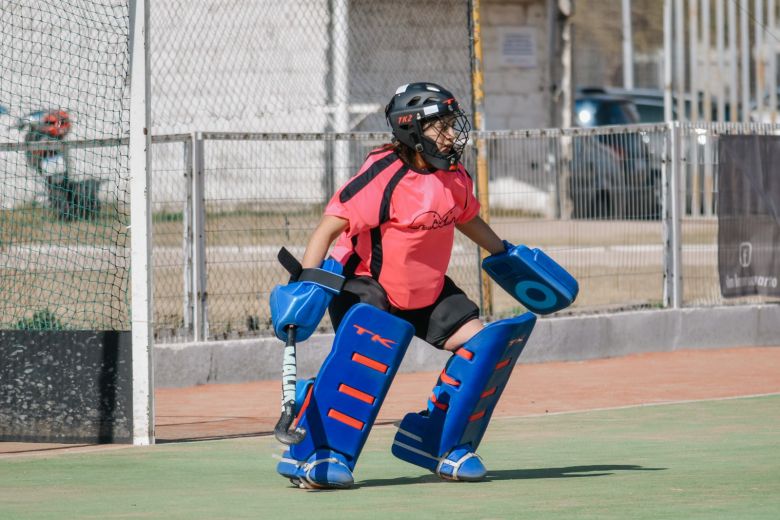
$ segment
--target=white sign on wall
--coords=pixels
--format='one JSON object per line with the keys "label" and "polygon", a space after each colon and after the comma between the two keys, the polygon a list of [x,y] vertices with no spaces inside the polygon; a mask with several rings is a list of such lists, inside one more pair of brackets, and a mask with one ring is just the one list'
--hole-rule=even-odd
{"label": "white sign on wall", "polygon": [[506,27],[498,27],[499,42],[500,48],[500,65],[523,68],[537,68],[537,62],[536,27]]}

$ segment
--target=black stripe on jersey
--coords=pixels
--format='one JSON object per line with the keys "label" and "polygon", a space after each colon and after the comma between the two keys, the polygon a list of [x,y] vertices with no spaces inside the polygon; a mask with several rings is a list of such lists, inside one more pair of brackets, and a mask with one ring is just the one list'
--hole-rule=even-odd
{"label": "black stripe on jersey", "polygon": [[358,237],[356,234],[351,240],[353,249],[350,255],[345,263],[343,273],[345,277],[351,277],[354,275],[357,268],[361,260],[361,259],[356,250],[357,247]]}
{"label": "black stripe on jersey", "polygon": [[403,166],[393,175],[384,190],[380,207],[379,220],[380,225],[383,223],[388,221],[390,217],[390,205],[392,194],[394,190],[401,180],[409,171],[408,167]]}
{"label": "black stripe on jersey", "polygon": [[390,216],[390,204],[393,191],[401,180],[410,170],[403,164],[400,169],[394,173],[384,190],[380,206],[379,219],[379,226],[371,229],[372,252],[370,270],[373,278],[378,280],[382,267],[383,257],[381,225],[389,220]]}
{"label": "black stripe on jersey", "polygon": [[372,247],[371,262],[370,269],[372,277],[376,280],[378,280],[381,271],[383,259],[381,226],[371,229],[370,233],[371,237]]}
{"label": "black stripe on jersey", "polygon": [[397,155],[393,152],[376,162],[365,172],[348,183],[341,192],[339,196],[340,203],[344,203],[348,201],[353,197],[389,166],[398,159]]}

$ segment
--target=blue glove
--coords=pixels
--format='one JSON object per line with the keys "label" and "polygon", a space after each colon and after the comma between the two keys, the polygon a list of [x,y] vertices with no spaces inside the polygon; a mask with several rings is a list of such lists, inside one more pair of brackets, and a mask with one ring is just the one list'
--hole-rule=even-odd
{"label": "blue glove", "polygon": [[339,293],[343,284],[342,265],[334,259],[327,259],[319,269],[303,269],[297,279],[285,285],[277,285],[272,291],[270,297],[270,304],[272,320],[276,336],[283,341],[287,342],[287,326],[296,326],[296,341],[304,341],[316,330],[333,296]]}
{"label": "blue glove", "polygon": [[494,254],[483,260],[482,267],[500,286],[532,312],[539,314],[549,314],[565,308],[572,304],[576,298],[579,289],[577,281],[561,266],[539,249],[530,249],[523,245],[515,246],[504,240],[505,252]]}

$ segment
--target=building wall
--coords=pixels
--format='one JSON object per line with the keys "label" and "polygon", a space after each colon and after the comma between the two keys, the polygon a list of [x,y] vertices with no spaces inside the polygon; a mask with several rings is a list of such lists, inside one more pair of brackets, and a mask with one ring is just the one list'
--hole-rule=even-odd
{"label": "building wall", "polygon": [[[291,0],[282,3],[223,0],[206,0],[194,3],[183,0],[159,0],[151,6],[150,38],[152,130],[155,135],[201,131],[268,132],[332,132],[338,99],[344,95],[335,79],[340,41],[348,47],[346,102],[351,107],[349,131],[388,131],[382,110],[397,86],[410,81],[437,81],[449,87],[467,108],[472,94],[467,0],[397,0],[393,2],[358,0]],[[482,0],[482,23],[486,128],[490,130],[552,126],[547,0]],[[67,109],[75,122],[69,140],[117,135],[113,112],[92,114],[106,97],[100,78],[85,74],[70,62],[80,63],[67,45],[54,59],[62,68],[54,89],[41,89],[46,73],[7,63],[12,73],[0,77],[0,92],[12,115],[3,116],[0,127],[0,142],[20,142],[24,136],[13,128],[14,118],[31,110],[59,107]],[[0,207],[10,208],[35,200],[46,205],[46,192],[42,177],[29,169],[20,151],[0,153]],[[101,197],[110,198],[117,192],[116,149],[104,149],[98,154],[92,149],[71,154],[70,175],[72,179],[95,178],[103,180]],[[209,152],[225,172],[234,167],[248,178],[256,174],[260,159],[257,150],[222,147]],[[283,164],[285,168],[270,168],[282,175],[291,156],[309,164],[327,163],[324,149],[292,147],[261,156],[263,165]],[[179,177],[184,165],[181,146],[155,147],[154,170]],[[341,1],[348,7],[349,28],[344,26],[333,13]],[[181,188],[162,182],[162,199],[175,199]],[[109,75],[122,92],[125,69]],[[31,53],[38,52],[21,36],[13,44]],[[58,27],[56,10],[41,16],[53,27]],[[244,193],[241,180],[229,183],[235,193]],[[85,35],[82,26],[68,27],[69,34]],[[29,27],[19,27],[31,42],[36,36]],[[46,38],[54,38],[54,29],[44,31]],[[127,68],[126,57],[118,64]]]}
{"label": "building wall", "polygon": [[[482,23],[484,61],[484,78],[486,125],[487,130],[552,127],[550,106],[553,83],[550,77],[548,1],[544,0],[487,0],[482,3],[483,8]],[[532,36],[535,52],[528,50],[524,52],[516,47],[527,45],[526,36]]]}

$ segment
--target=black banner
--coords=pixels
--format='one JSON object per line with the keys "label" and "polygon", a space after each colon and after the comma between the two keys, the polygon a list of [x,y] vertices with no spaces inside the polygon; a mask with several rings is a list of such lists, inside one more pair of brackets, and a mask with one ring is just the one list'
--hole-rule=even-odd
{"label": "black banner", "polygon": [[780,296],[780,255],[778,251],[780,244],[780,136],[723,136],[719,137],[718,202],[718,263],[721,293],[724,298],[754,295]]}

